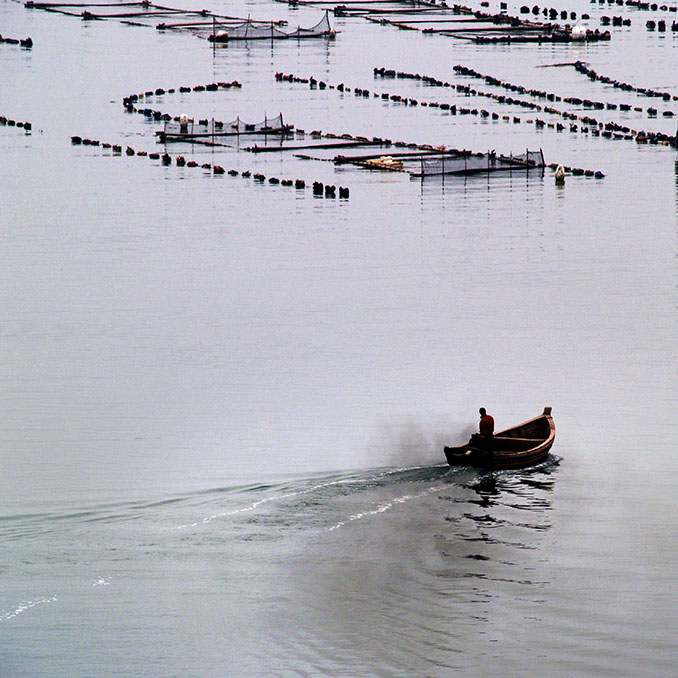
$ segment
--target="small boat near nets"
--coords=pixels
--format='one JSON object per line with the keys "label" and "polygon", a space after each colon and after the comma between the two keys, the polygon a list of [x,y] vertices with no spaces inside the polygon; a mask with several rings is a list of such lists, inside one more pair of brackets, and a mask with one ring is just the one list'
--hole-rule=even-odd
{"label": "small boat near nets", "polygon": [[393,156],[380,156],[379,158],[369,159],[365,161],[364,166],[370,169],[379,169],[391,171],[402,171],[404,166],[403,161],[398,159],[393,158]]}
{"label": "small boat near nets", "polygon": [[263,121],[255,123],[247,123],[238,117],[230,122],[224,122],[212,120],[200,120],[196,122],[186,116],[182,116],[178,119],[166,121],[163,130],[155,132],[161,142],[202,141],[208,142],[212,139],[226,137],[237,137],[243,135],[284,135],[293,131],[294,126],[290,124],[284,124],[282,112],[273,118],[265,117]]}
{"label": "small boat near nets", "polygon": [[542,462],[547,456],[555,440],[555,426],[551,413],[552,407],[545,407],[542,414],[517,426],[499,432],[489,439],[479,439],[473,438],[467,444],[457,447],[444,447],[444,453],[450,466],[474,466],[494,469],[521,468]]}

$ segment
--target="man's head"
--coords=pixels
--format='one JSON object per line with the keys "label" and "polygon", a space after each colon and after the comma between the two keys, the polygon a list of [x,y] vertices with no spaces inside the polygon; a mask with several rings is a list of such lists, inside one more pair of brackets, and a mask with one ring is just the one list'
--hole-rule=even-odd
{"label": "man's head", "polygon": [[486,409],[483,407],[482,406],[479,410],[479,412],[481,416],[485,416],[486,412]]}

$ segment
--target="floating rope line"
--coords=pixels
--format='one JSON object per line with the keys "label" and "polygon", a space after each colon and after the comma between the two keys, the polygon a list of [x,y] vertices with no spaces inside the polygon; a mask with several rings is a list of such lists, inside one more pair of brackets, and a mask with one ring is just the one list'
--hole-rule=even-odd
{"label": "floating rope line", "polygon": [[24,39],[8,38],[4,37],[0,34],[0,44],[18,45],[24,48],[29,49],[33,48],[33,41],[31,37],[28,37]]}
{"label": "floating rope line", "polygon": [[[429,149],[430,153],[394,153],[390,156],[369,155],[357,156],[334,156],[334,164],[352,164],[369,169],[402,171],[402,158],[421,162],[421,171],[408,171],[413,177],[438,176],[446,174],[472,174],[499,170],[536,169],[545,167],[543,154],[528,151],[524,156],[499,156],[493,152],[483,153],[455,149],[443,150],[426,145],[412,143],[407,146],[420,149]],[[240,176],[258,182],[303,190],[310,186],[315,197],[337,198],[337,186],[317,181],[309,182],[303,179],[268,177],[260,173],[249,170],[226,170],[220,165],[187,160],[183,155],[172,156],[167,153],[149,152],[125,146],[125,155],[129,157],[146,157],[154,161],[160,161],[160,166],[170,166],[173,162],[178,167],[199,168],[216,175]],[[71,136],[71,144],[77,146],[81,145],[110,150],[113,156],[122,156],[124,146],[79,136]],[[574,176],[594,177],[600,179],[605,176],[602,172],[564,166],[565,172]],[[338,186],[338,199],[348,199],[351,191],[348,187]],[[560,163],[551,163],[548,167],[555,170]],[[397,159],[394,167],[388,158]],[[446,169],[444,157],[449,157]]]}
{"label": "floating rope line", "polygon": [[678,11],[678,7],[673,5],[668,5],[664,4],[660,5],[656,3],[652,3],[639,0],[627,0],[623,3],[619,0],[616,0],[617,6],[622,4],[640,11],[655,11],[659,10],[664,11],[668,11],[674,13]]}
{"label": "floating rope line", "polygon": [[[489,75],[485,75],[462,65],[457,65],[452,68],[457,74],[484,80],[487,84],[523,94],[528,94],[537,98],[583,106],[586,108],[614,110],[630,111],[632,107],[635,112],[642,112],[642,107],[634,107],[630,104],[621,104],[595,101],[576,97],[563,97],[543,91],[534,89],[529,89],[523,86],[512,84]],[[651,107],[647,109],[649,117],[656,117],[658,111]],[[661,114],[666,117],[674,117],[675,113],[671,111],[665,111]],[[403,74],[403,78],[409,76],[416,79],[416,75]],[[669,100],[671,95],[666,95],[664,99]],[[660,92],[657,96],[664,96]]]}
{"label": "floating rope line", "polygon": [[661,98],[665,101],[673,100],[678,102],[678,95],[673,95],[668,92],[664,92],[650,88],[641,88],[607,76],[598,74],[595,70],[582,61],[577,61],[572,64],[566,64],[573,66],[577,72],[586,76],[591,80],[609,84],[616,88],[626,91],[632,91],[647,97],[656,98]]}
{"label": "floating rope line", "polygon": [[[667,28],[667,22],[664,20],[659,20],[655,22],[654,20],[648,20],[646,23],[646,29],[649,31],[654,31],[656,27],[658,32],[666,32]],[[673,21],[670,26],[670,30],[673,32],[678,32],[678,22]]]}
{"label": "floating rope line", "polygon": [[3,115],[0,115],[0,126],[17,127],[15,128],[23,129],[26,133],[30,133],[32,129],[32,123],[25,121],[16,121]]}
{"label": "floating rope line", "polygon": [[[247,179],[252,178],[253,182],[262,183],[266,182],[270,185],[280,185],[284,187],[293,187],[300,192],[310,186],[314,196],[347,200],[351,194],[348,187],[332,185],[317,181],[310,183],[303,179],[297,179],[270,177],[247,170],[238,170],[232,169],[227,171],[220,165],[209,163],[202,163],[192,160],[186,160],[185,156],[181,155],[172,156],[167,153],[161,154],[157,152],[138,151],[129,146],[125,146],[125,155],[129,157],[149,158],[154,161],[160,161],[160,166],[171,166],[173,162],[176,167],[199,168],[207,171],[212,175],[222,175],[227,174],[232,177],[239,176]],[[82,145],[96,147],[111,151],[114,156],[122,156],[123,148],[121,144],[113,144],[76,135],[71,137],[71,144],[77,146]]]}
{"label": "floating rope line", "polygon": [[127,108],[135,109],[134,104],[149,98],[158,97],[178,92],[183,93],[213,91],[217,91],[220,89],[238,89],[242,88],[242,84],[238,81],[226,82],[210,83],[205,85],[187,86],[181,86],[177,88],[158,88],[141,93],[137,93],[130,94],[123,98],[122,103]]}
{"label": "floating rope line", "polygon": [[[445,82],[417,74],[401,74],[401,77],[411,77],[437,86],[451,88],[458,93],[489,98],[500,104],[514,105],[559,116],[573,122],[569,123],[569,132],[574,133],[581,133],[612,140],[623,140],[662,145],[676,145],[676,137],[659,132],[639,131],[615,122],[604,122],[587,115],[579,115],[536,103],[477,90],[466,85]],[[524,121],[521,117],[505,115],[483,109],[465,107],[445,102],[425,101],[406,96],[386,92],[378,93],[360,88],[351,88],[342,83],[336,85],[310,78],[301,78],[292,74],[276,74],[276,79],[283,82],[310,84],[311,88],[335,90],[341,93],[353,91],[356,97],[378,98],[383,101],[409,106],[418,106],[438,109],[451,115],[471,115],[508,123],[519,124]],[[534,124],[537,129],[546,129],[562,132],[568,129],[562,122],[548,122],[538,118],[524,120],[528,124]],[[376,76],[382,69],[375,69]]]}

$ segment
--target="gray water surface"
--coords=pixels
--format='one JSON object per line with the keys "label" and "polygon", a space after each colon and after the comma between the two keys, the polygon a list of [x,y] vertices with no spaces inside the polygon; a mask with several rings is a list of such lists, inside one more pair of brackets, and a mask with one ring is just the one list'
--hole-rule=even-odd
{"label": "gray water surface", "polygon": [[[33,50],[0,44],[0,115],[33,122],[32,134],[0,126],[0,674],[9,678],[79,676],[448,676],[452,675],[667,676],[675,672],[676,580],[676,328],[678,160],[675,149],[534,127],[535,113],[407,80],[376,81],[371,70],[382,65],[491,90],[451,71],[457,62],[507,81],[571,96],[642,106],[643,112],[595,112],[636,128],[675,134],[675,118],[647,119],[648,105],[678,111],[676,102],[661,102],[590,81],[570,67],[538,68],[581,59],[604,75],[678,94],[676,36],[645,31],[646,13],[575,1],[561,8],[593,15],[622,13],[634,22],[605,45],[482,46],[370,24],[358,18],[336,19],[337,40],[237,45],[215,50],[193,36],[32,11],[15,2],[0,3],[0,33],[7,37],[33,36]],[[314,198],[310,192],[277,186],[69,143],[73,134],[153,152],[158,124],[125,112],[120,101],[132,92],[236,80],[243,88],[152,97],[146,105],[176,115],[257,121],[280,112],[296,127],[506,153],[542,148],[547,161],[603,171],[604,180],[573,176],[556,188],[551,171],[421,181],[275,154],[187,146],[170,149],[198,162],[350,187],[350,200]],[[486,406],[502,429],[552,408],[558,432],[552,456],[537,469],[491,473],[442,467],[442,445],[461,442],[475,429],[478,406]],[[275,81],[276,71],[519,116],[521,123],[488,120]],[[321,10],[258,2],[210,10],[313,25]]]}

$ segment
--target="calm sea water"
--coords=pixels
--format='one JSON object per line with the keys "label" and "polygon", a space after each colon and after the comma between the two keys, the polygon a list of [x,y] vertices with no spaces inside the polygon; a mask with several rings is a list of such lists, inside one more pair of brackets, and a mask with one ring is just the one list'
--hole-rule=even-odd
{"label": "calm sea water", "polygon": [[[582,59],[602,74],[677,94],[678,36],[645,32],[646,13],[575,1],[561,7],[598,16],[624,13],[634,21],[605,45],[482,47],[370,24],[358,18],[336,19],[337,41],[240,45],[214,50],[195,37],[28,10],[14,1],[0,3],[0,34],[35,40],[31,51],[0,43],[0,115],[33,122],[32,134],[0,126],[0,675],[8,678],[94,676],[448,676],[452,675],[665,676],[675,673],[676,581],[676,356],[678,159],[675,150],[533,127],[531,112],[401,80],[375,81],[371,70],[379,65],[492,89],[452,74],[454,63],[557,94],[678,111],[678,103],[650,100],[590,81],[569,68],[537,68]],[[277,154],[194,147],[171,149],[199,162],[350,187],[350,200],[313,198],[312,193],[153,161],[70,144],[71,134],[154,152],[157,125],[123,111],[121,97],[134,92],[238,79],[243,89],[157,96],[145,103],[168,113],[253,121],[279,113],[299,128],[507,153],[542,148],[547,161],[604,171],[605,179],[570,178],[558,189],[550,172],[423,182]],[[493,473],[445,468],[441,446],[466,439],[483,404],[503,429],[552,406],[558,434],[552,457],[535,469]],[[276,71],[521,117],[521,124],[494,122],[274,81]],[[310,26],[321,11],[256,2],[209,9]],[[673,134],[676,119],[605,110],[596,116]]]}

